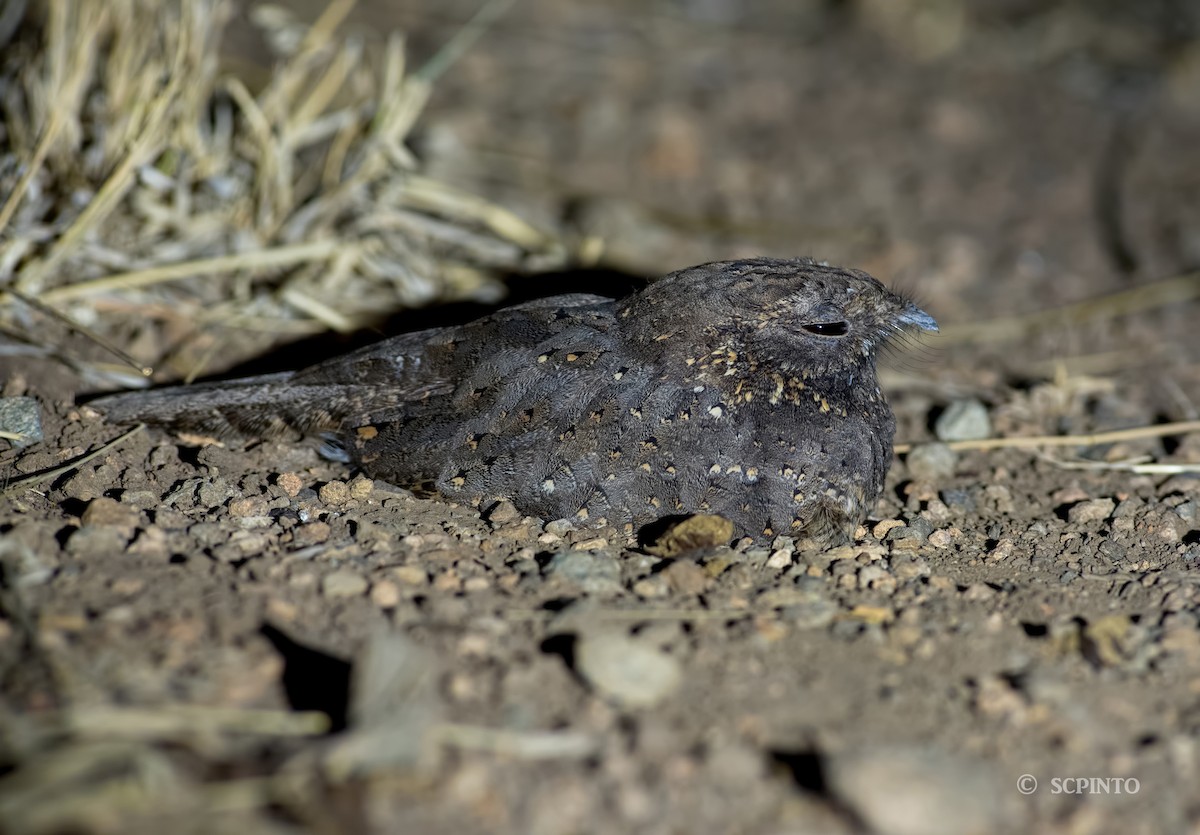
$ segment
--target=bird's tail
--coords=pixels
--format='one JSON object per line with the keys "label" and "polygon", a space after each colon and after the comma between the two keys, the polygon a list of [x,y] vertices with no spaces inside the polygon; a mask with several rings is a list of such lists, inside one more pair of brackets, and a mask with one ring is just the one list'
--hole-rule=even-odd
{"label": "bird's tail", "polygon": [[173,430],[223,437],[276,437],[336,429],[345,415],[339,404],[345,402],[343,387],[336,385],[296,385],[293,371],[235,380],[177,386],[105,396],[87,403],[115,423],[143,422]]}

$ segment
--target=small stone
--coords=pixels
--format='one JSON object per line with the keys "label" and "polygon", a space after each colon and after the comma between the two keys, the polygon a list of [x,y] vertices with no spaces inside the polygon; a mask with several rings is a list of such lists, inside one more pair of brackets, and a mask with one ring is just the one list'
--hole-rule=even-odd
{"label": "small stone", "polygon": [[395,583],[389,580],[380,580],[372,585],[370,595],[371,601],[381,608],[393,608],[400,602],[400,593],[399,589]]}
{"label": "small stone", "polygon": [[603,537],[593,537],[576,543],[575,549],[589,551],[606,549],[609,545],[609,541]]}
{"label": "small stone", "polygon": [[81,516],[81,522],[86,526],[113,527],[130,536],[136,528],[140,519],[140,513],[135,509],[105,496],[91,500]]}
{"label": "small stone", "polygon": [[734,527],[731,521],[718,515],[706,514],[696,514],[671,525],[645,550],[655,555],[667,558],[678,556],[688,552],[728,546],[734,537]]}
{"label": "small stone", "polygon": [[1126,614],[1113,614],[1103,616],[1083,627],[1081,637],[1081,653],[1096,666],[1118,666],[1128,657],[1128,647],[1133,629],[1133,622]]}
{"label": "small stone", "polygon": [[297,617],[299,613],[298,607],[294,604],[281,598],[271,598],[267,601],[266,608],[267,612],[271,620],[287,623],[293,622]]}
{"label": "small stone", "polygon": [[988,559],[992,561],[1001,561],[1013,555],[1016,549],[1016,544],[1013,540],[1006,538],[1002,538],[996,542],[995,546],[989,554]]}
{"label": "small stone", "polygon": [[944,443],[928,443],[915,446],[908,454],[906,461],[910,474],[915,480],[930,483],[943,481],[953,476],[958,460],[958,454]]}
{"label": "small stone", "polygon": [[557,536],[562,537],[575,529],[575,523],[568,519],[558,519],[547,522],[544,527],[544,531]]}
{"label": "small stone", "polygon": [[327,523],[318,521],[304,524],[296,528],[293,534],[293,540],[296,545],[301,546],[315,545],[326,542],[331,534],[331,526]]}
{"label": "small stone", "polygon": [[632,590],[638,597],[645,599],[658,599],[670,595],[670,588],[665,578],[660,574],[656,574],[633,583]]}
{"label": "small stone", "polygon": [[834,620],[838,612],[838,605],[818,592],[810,592],[791,603],[782,607],[780,611],[780,617],[786,622],[800,629],[822,629],[830,625]]}
{"label": "small stone", "polygon": [[320,487],[317,495],[322,503],[330,506],[339,507],[345,505],[350,499],[350,490],[345,482],[336,480],[328,482]]}
{"label": "small stone", "polygon": [[403,565],[392,569],[391,574],[401,583],[414,586],[425,585],[429,582],[429,577],[426,570],[416,565]]}
{"label": "small stone", "polygon": [[935,548],[943,549],[949,547],[953,544],[954,534],[950,531],[958,529],[943,530],[934,531],[928,538],[928,543]]}
{"label": "small stone", "polygon": [[374,480],[359,475],[352,479],[348,486],[350,499],[362,501],[370,497],[374,489]]}
{"label": "small stone", "polygon": [[985,601],[994,598],[997,594],[996,590],[985,583],[972,583],[963,592],[963,599],[968,601],[977,602]]}
{"label": "small stone", "polygon": [[953,488],[940,491],[939,496],[942,502],[952,511],[956,513],[968,513],[974,511],[976,504],[973,494],[969,490],[958,488]]}
{"label": "small stone", "polygon": [[158,558],[165,558],[170,556],[171,550],[171,543],[165,531],[161,528],[155,526],[142,530],[135,540],[128,546],[127,553]]}
{"label": "small stone", "polygon": [[321,581],[321,591],[325,596],[333,598],[345,598],[361,596],[367,591],[369,584],[366,578],[351,569],[339,569],[323,577]]}
{"label": "small stone", "polygon": [[775,570],[780,570],[788,567],[792,564],[794,557],[794,551],[781,549],[772,553],[766,561],[766,567]]}
{"label": "small stone", "polygon": [[710,582],[710,577],[706,571],[695,562],[684,560],[677,560],[666,567],[662,573],[672,591],[679,594],[690,595],[697,595],[703,593],[707,588]]}
{"label": "small stone", "polygon": [[122,504],[140,510],[145,510],[159,507],[160,501],[160,497],[156,492],[148,490],[130,490],[122,492],[120,500]]}
{"label": "small stone", "polygon": [[284,492],[287,496],[292,498],[296,497],[303,488],[303,482],[298,474],[290,472],[279,474],[276,479],[276,483]]}
{"label": "small stone", "polygon": [[131,597],[140,593],[144,590],[146,583],[145,579],[134,577],[122,577],[114,580],[111,584],[110,588],[114,593],[123,597]]}
{"label": "small stone", "polygon": [[896,519],[889,519],[878,522],[872,529],[872,536],[878,540],[883,541],[890,531],[894,529],[904,527],[904,521]]}
{"label": "small stone", "polygon": [[989,413],[986,406],[976,398],[968,398],[954,401],[948,405],[935,421],[934,430],[936,437],[942,442],[972,440],[976,440],[990,437],[992,432]]}
{"label": "small stone", "polygon": [[260,497],[248,497],[234,500],[229,505],[230,515],[234,517],[244,517],[265,516],[268,510],[266,501]]}
{"label": "small stone", "polygon": [[199,486],[196,492],[196,501],[202,508],[209,509],[220,507],[237,494],[234,487],[222,478],[216,477],[209,480],[204,480]]}
{"label": "small stone", "polygon": [[598,594],[620,591],[620,566],[614,558],[601,554],[594,554],[579,550],[571,550],[555,554],[545,566],[544,574],[559,577],[579,587],[582,592]]}
{"label": "small stone", "polygon": [[492,584],[491,580],[487,577],[483,576],[474,576],[466,579],[463,584],[463,591],[470,593],[476,593],[490,589]]}
{"label": "small stone", "polygon": [[488,521],[497,524],[501,524],[518,520],[522,516],[513,503],[506,499],[498,502],[489,510],[486,517]]}
{"label": "small stone", "polygon": [[926,537],[920,528],[908,525],[902,525],[888,530],[886,540],[890,542],[898,542],[904,540],[912,540],[918,543],[924,541]]}
{"label": "small stone", "polygon": [[0,430],[18,437],[6,439],[11,446],[18,448],[27,447],[43,441],[43,431],[40,418],[40,405],[33,397],[0,397]]}
{"label": "small stone", "polygon": [[81,558],[99,557],[123,553],[131,537],[121,529],[113,526],[85,525],[73,533],[67,541],[66,548],[68,553]]}
{"label": "small stone", "polygon": [[1017,807],[1006,802],[1006,788],[983,763],[934,751],[914,748],[874,748],[860,753],[840,754],[830,758],[823,770],[832,793],[864,823],[867,831],[884,835],[951,835],[955,833],[1009,831]]}
{"label": "small stone", "polygon": [[1100,498],[1080,502],[1072,506],[1067,513],[1068,521],[1073,524],[1081,524],[1106,520],[1111,516],[1116,506],[1114,500],[1110,498]]}
{"label": "small stone", "polygon": [[1189,524],[1193,524],[1197,522],[1198,517],[1197,508],[1197,503],[1193,501],[1187,501],[1177,505],[1174,509],[1175,513],[1185,522]]}
{"label": "small stone", "polygon": [[599,692],[628,708],[649,708],[661,703],[678,689],[682,682],[682,669],[677,659],[657,648],[613,632],[601,631],[594,634],[581,634],[575,648],[575,666],[578,673]]}

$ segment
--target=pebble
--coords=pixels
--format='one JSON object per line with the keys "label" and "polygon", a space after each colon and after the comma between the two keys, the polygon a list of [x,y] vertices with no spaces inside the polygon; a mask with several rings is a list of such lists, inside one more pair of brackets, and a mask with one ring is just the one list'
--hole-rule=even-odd
{"label": "pebble", "polygon": [[615,559],[607,555],[590,553],[579,550],[571,550],[555,554],[545,566],[544,573],[548,576],[557,576],[579,587],[581,591],[594,594],[609,593],[620,591],[620,567]]}
{"label": "pebble", "polygon": [[134,508],[107,497],[102,497],[91,500],[81,516],[82,525],[91,526],[112,527],[117,529],[130,537],[138,524],[140,517],[139,511]]}
{"label": "pebble", "polygon": [[781,549],[771,554],[766,562],[766,567],[775,570],[780,570],[788,567],[792,564],[794,557],[794,551]]}
{"label": "pebble", "polygon": [[512,502],[508,500],[501,500],[492,507],[487,514],[487,520],[493,523],[501,524],[518,520],[520,517],[520,513]]}
{"label": "pebble", "polygon": [[897,542],[903,540],[913,540],[917,542],[922,542],[927,538],[927,534],[919,527],[911,525],[903,525],[889,530],[886,539],[890,542]]}
{"label": "pebble", "polygon": [[403,565],[392,569],[391,574],[400,582],[406,585],[426,585],[429,581],[429,577],[427,571],[419,566],[415,565]]}
{"label": "pebble", "polygon": [[331,526],[327,523],[318,521],[304,524],[296,528],[293,534],[293,542],[298,546],[305,546],[325,543],[331,535]]}
{"label": "pebble", "polygon": [[1116,506],[1114,500],[1110,498],[1100,498],[1080,502],[1072,506],[1067,512],[1068,522],[1073,523],[1086,523],[1106,520],[1111,516]]}
{"label": "pebble", "polygon": [[1177,505],[1174,509],[1175,513],[1184,521],[1189,524],[1193,524],[1198,520],[1197,505],[1195,501],[1187,501]]}
{"label": "pebble", "polygon": [[372,585],[370,595],[371,601],[381,608],[393,608],[399,603],[401,595],[399,589],[395,583],[389,580],[380,580]]}
{"label": "pebble", "polygon": [[333,598],[345,598],[362,596],[367,591],[369,584],[366,578],[351,569],[339,569],[323,577],[321,581],[321,591],[325,596]]}
{"label": "pebble", "polygon": [[351,496],[349,488],[345,482],[336,480],[328,482],[320,487],[318,494],[320,501],[324,504],[337,507],[344,505],[350,500]]}
{"label": "pebble", "polygon": [[838,612],[838,606],[826,597],[822,595],[813,593],[806,598],[782,607],[780,611],[780,616],[783,620],[800,629],[821,629],[830,626]]}
{"label": "pebble", "polygon": [[370,497],[374,489],[374,480],[359,475],[352,479],[348,486],[349,494],[350,498],[356,500],[364,500]]}
{"label": "pebble", "polygon": [[696,514],[671,525],[646,551],[661,557],[672,557],[694,551],[728,546],[734,535],[733,522],[719,515],[707,514]]}
{"label": "pebble", "polygon": [[196,503],[207,510],[221,506],[228,500],[236,495],[236,491],[230,483],[222,478],[205,479],[200,483],[196,492]]}
{"label": "pebble", "polygon": [[248,517],[265,516],[268,511],[267,503],[262,497],[248,497],[247,498],[235,499],[229,503],[229,512],[232,517]]}
{"label": "pebble", "polygon": [[665,597],[670,594],[670,588],[665,578],[659,573],[637,581],[632,585],[632,591],[639,597],[645,599],[656,599]]}
{"label": "pebble", "polygon": [[707,588],[711,580],[710,575],[697,563],[685,560],[677,560],[666,567],[662,573],[668,585],[673,592],[686,595],[697,595],[703,593]]}
{"label": "pebble", "polygon": [[30,397],[18,396],[0,398],[0,430],[20,436],[20,439],[7,439],[10,445],[17,448],[24,448],[43,441],[43,432],[40,417],[40,407],[36,399]]}
{"label": "pebble", "polygon": [[888,519],[878,522],[872,529],[872,534],[875,539],[882,541],[892,530],[904,527],[904,521],[896,519]]}
{"label": "pebble", "polygon": [[73,533],[67,541],[66,548],[68,553],[81,558],[97,557],[122,553],[130,541],[130,535],[117,527],[93,525],[85,525]]}
{"label": "pebble", "polygon": [[614,632],[600,631],[593,634],[581,634],[575,646],[575,667],[577,672],[600,693],[629,708],[649,708],[661,703],[675,692],[682,683],[682,669],[677,659],[663,651]]}
{"label": "pebble", "polygon": [[161,498],[158,493],[148,490],[128,490],[122,492],[120,502],[132,508],[141,510],[158,508]]}
{"label": "pebble", "polygon": [[544,532],[561,537],[574,530],[576,525],[569,519],[559,519],[547,522],[544,527]]}
{"label": "pebble", "polygon": [[944,529],[932,532],[929,536],[928,541],[931,546],[941,549],[950,547],[956,535],[949,530]]}
{"label": "pebble", "polygon": [[971,491],[965,489],[955,488],[943,490],[939,493],[940,500],[951,510],[957,513],[968,513],[974,511],[976,504],[974,496]]}
{"label": "pebble", "polygon": [[987,408],[982,402],[974,398],[968,398],[951,402],[935,421],[934,430],[937,439],[944,442],[954,441],[975,440],[991,437],[992,429]]}
{"label": "pebble", "polygon": [[299,475],[291,472],[282,473],[277,476],[276,483],[284,492],[287,496],[292,498],[296,497],[303,488],[303,482]]}
{"label": "pebble", "polygon": [[1009,792],[984,765],[976,761],[919,748],[877,748],[869,751],[837,755],[829,759],[824,770],[831,792],[865,824],[865,830],[882,835],[954,835],[958,833],[1008,831],[1015,806],[1007,802],[1016,791]]}
{"label": "pebble", "polygon": [[915,446],[908,454],[906,461],[910,475],[916,480],[931,483],[945,480],[953,476],[958,460],[958,454],[944,443],[928,443]]}

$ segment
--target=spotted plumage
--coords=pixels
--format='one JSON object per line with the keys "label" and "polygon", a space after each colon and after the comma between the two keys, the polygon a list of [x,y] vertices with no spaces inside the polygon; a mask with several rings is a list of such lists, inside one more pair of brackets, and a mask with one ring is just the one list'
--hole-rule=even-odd
{"label": "spotted plumage", "polygon": [[588,295],[560,296],[511,307],[465,325],[407,334],[297,372],[109,397],[94,404],[116,421],[145,420],[172,428],[219,434],[334,433],[347,456],[367,473],[403,486],[425,486],[448,498],[482,502],[508,497],[522,512],[545,518],[571,517],[635,529],[669,514],[716,513],[732,519],[739,534],[766,540],[778,534],[805,535],[825,544],[843,539],[862,521],[880,491],[890,462],[895,420],[876,382],[875,355],[887,339],[908,328],[937,330],[933,318],[865,273],[800,260],[749,259],[703,265],[674,273],[619,301]]}

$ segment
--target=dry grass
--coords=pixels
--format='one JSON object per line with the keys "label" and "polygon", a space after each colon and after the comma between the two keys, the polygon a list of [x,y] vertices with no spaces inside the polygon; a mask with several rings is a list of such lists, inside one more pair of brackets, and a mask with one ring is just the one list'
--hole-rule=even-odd
{"label": "dry grass", "polygon": [[354,0],[338,0],[306,31],[281,18],[263,19],[275,41],[295,44],[258,92],[220,70],[220,35],[232,12],[228,0],[43,0],[33,9],[42,26],[26,28],[4,49],[0,65],[0,195],[0,318],[7,327],[29,334],[43,331],[48,306],[111,346],[133,345],[132,369],[169,362],[174,376],[195,375],[203,358],[229,351],[231,330],[261,333],[255,351],[282,337],[366,327],[393,311],[434,301],[497,298],[497,272],[557,267],[566,257],[559,242],[499,207],[424,176],[405,144],[439,74],[506,4],[491,2],[461,37],[416,73],[407,71],[402,38],[392,34],[377,59],[369,62],[362,43],[336,35]]}

